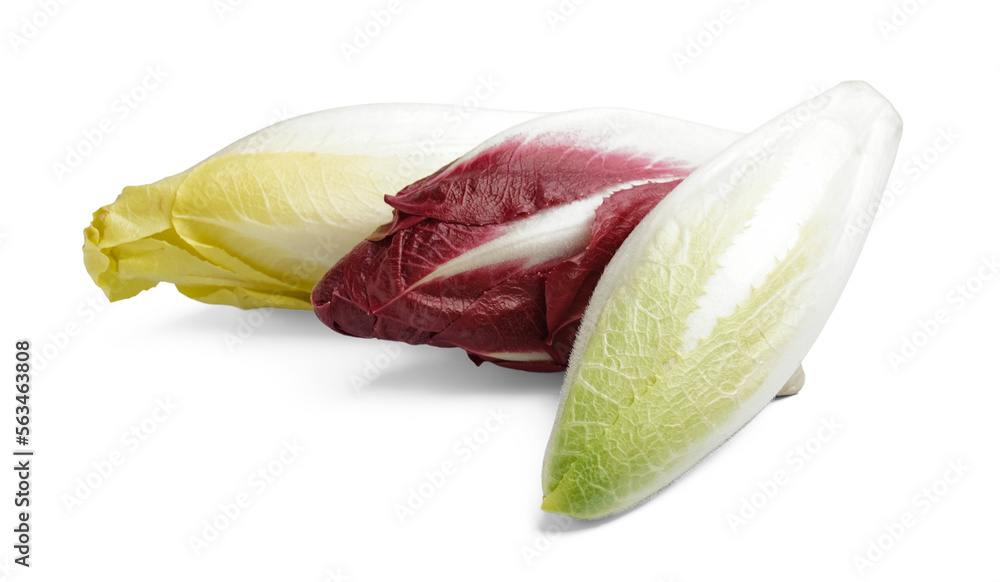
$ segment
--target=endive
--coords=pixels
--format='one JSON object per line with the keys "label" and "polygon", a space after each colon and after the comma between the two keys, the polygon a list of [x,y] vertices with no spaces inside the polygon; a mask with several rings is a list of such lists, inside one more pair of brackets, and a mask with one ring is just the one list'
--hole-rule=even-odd
{"label": "endive", "polygon": [[890,104],[865,82],[849,82],[838,86],[752,132],[700,168],[652,210],[625,241],[607,267],[588,306],[570,362],[543,467],[543,509],[582,518],[600,518],[636,504],[670,483],[750,420],[773,398],[814,342],[844,288],[867,233],[863,217],[881,198],[901,134],[901,120]]}
{"label": "endive", "polygon": [[394,219],[341,260],[316,287],[313,298],[316,314],[333,329],[350,335],[464,348],[473,360],[533,371],[564,370],[583,310],[609,258],[642,217],[699,165],[739,137],[737,133],[653,114],[611,109],[590,109],[542,116],[499,134],[432,175],[409,186],[387,201],[395,210]]}
{"label": "endive", "polygon": [[249,308],[269,306],[310,310],[309,292],[330,266],[379,225],[391,219],[391,210],[383,201],[383,197],[428,174],[503,129],[532,118],[536,114],[474,109],[461,118],[447,105],[382,105],[346,107],[318,112],[283,121],[240,140],[188,170],[149,185],[126,187],[115,202],[96,211],[85,233],[84,254],[87,271],[112,301],[131,297],[162,282],[174,283],[179,291],[197,300]]}

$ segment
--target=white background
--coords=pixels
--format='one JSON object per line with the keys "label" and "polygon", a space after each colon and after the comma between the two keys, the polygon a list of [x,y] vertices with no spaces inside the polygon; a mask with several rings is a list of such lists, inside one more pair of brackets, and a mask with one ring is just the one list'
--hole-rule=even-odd
{"label": "white background", "polygon": [[[999,90],[995,3],[899,0],[654,2],[596,0],[563,6],[565,21],[551,19],[559,2],[400,1],[402,10],[349,62],[342,49],[388,0],[349,3],[312,1],[64,2],[46,18],[42,0],[8,0],[3,5],[0,256],[3,265],[1,358],[13,369],[15,339],[31,338],[35,354],[56,353],[33,378],[32,568],[13,566],[13,471],[4,471],[0,493],[4,506],[0,580],[431,580],[844,580],[860,576],[857,558],[907,511],[916,519],[863,573],[871,580],[936,579],[995,580],[1000,510],[995,426],[1000,394],[997,374],[1000,279],[978,280],[980,265],[1000,253],[996,173]],[[775,402],[732,440],[659,496],[618,518],[592,523],[556,519],[540,511],[540,466],[562,378],[472,365],[461,351],[405,346],[379,378],[356,393],[350,382],[389,345],[337,336],[306,312],[276,312],[258,321],[251,337],[231,350],[224,341],[250,313],[191,301],[167,285],[106,307],[84,269],[80,248],[91,211],[112,201],[124,185],[148,183],[181,170],[277,118],[338,106],[374,102],[462,103],[484,78],[500,84],[481,106],[542,111],[602,105],[643,109],[746,132],[815,92],[847,79],[866,79],[894,103],[906,123],[894,177],[899,190],[885,205],[842,300],[806,361],[807,383],[801,395]],[[448,459],[460,467],[409,520],[401,524],[393,507]],[[243,491],[252,501],[210,547],[195,555],[189,541]],[[73,172],[57,177],[52,167],[106,116],[114,127]],[[263,492],[247,483],[249,475],[279,458],[283,441],[295,439],[304,450]],[[780,469],[790,477],[735,533],[730,516]],[[159,398],[177,407],[135,451],[120,436],[152,414]],[[510,417],[466,462],[453,445],[483,426],[492,409]],[[167,75],[127,116],[115,108],[119,95],[142,83],[149,67]],[[941,309],[946,320],[905,364],[893,365],[889,359]],[[65,501],[89,477],[101,484],[69,511]],[[8,388],[2,415],[11,450],[14,392]],[[103,480],[90,475],[117,450],[124,460]],[[841,427],[827,444],[811,440],[830,417]],[[677,56],[699,35],[702,52],[679,68]],[[970,468],[950,486],[939,483],[951,462]],[[814,448],[806,462],[795,448]],[[727,25],[712,24],[727,9]]]}

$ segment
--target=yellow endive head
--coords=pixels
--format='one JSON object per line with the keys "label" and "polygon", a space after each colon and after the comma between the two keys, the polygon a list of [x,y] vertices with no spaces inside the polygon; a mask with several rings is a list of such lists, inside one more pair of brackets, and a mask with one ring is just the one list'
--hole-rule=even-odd
{"label": "yellow endive head", "polygon": [[269,307],[311,309],[310,294],[313,286],[334,263],[392,215],[383,197],[430,173],[502,129],[532,118],[535,114],[481,110],[460,118],[448,106],[420,105],[372,105],[328,110],[283,121],[242,139],[186,171],[148,185],[126,187],[116,201],[95,211],[91,225],[85,229],[84,261],[90,275],[112,301],[129,298],[162,282],[173,283],[181,293],[200,301],[248,308]]}

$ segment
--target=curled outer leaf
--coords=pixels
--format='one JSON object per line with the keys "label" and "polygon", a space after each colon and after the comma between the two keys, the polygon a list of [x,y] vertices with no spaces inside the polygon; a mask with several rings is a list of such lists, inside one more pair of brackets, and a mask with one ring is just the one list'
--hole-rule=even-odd
{"label": "curled outer leaf", "polygon": [[345,334],[464,349],[477,364],[487,360],[503,366],[534,371],[564,370],[583,310],[608,260],[639,220],[697,166],[735,140],[739,134],[680,120],[627,110],[595,109],[547,115],[502,132],[431,176],[410,185],[386,201],[394,208],[394,219],[352,251],[323,278],[312,294],[316,314],[325,324]]}
{"label": "curled outer leaf", "polygon": [[609,264],[591,299],[571,358],[543,468],[543,510],[584,518],[600,518],[634,505],[664,487],[736,432],[774,397],[812,345],[839,298],[861,250],[868,222],[856,220],[877,205],[884,189],[900,137],[902,121],[889,103],[866,83],[852,82],[840,85],[750,133],[697,170],[642,220]]}
{"label": "curled outer leaf", "polygon": [[95,211],[92,224],[85,230],[84,257],[88,273],[112,301],[131,297],[162,282],[174,283],[183,294],[201,301],[249,308],[269,306],[311,310],[310,291],[330,266],[379,225],[392,218],[383,196],[423,177],[500,130],[532,118],[537,114],[474,109],[462,118],[450,106],[385,104],[338,108],[289,119],[245,137],[188,170],[149,185],[126,187],[116,201]]}

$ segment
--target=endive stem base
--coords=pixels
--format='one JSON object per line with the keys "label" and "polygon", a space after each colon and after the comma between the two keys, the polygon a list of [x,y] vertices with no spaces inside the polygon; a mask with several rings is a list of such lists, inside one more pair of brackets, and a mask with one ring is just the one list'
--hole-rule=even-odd
{"label": "endive stem base", "polygon": [[803,367],[800,363],[793,374],[778,393],[776,396],[788,396],[796,394],[801,390],[804,384],[805,378]]}

